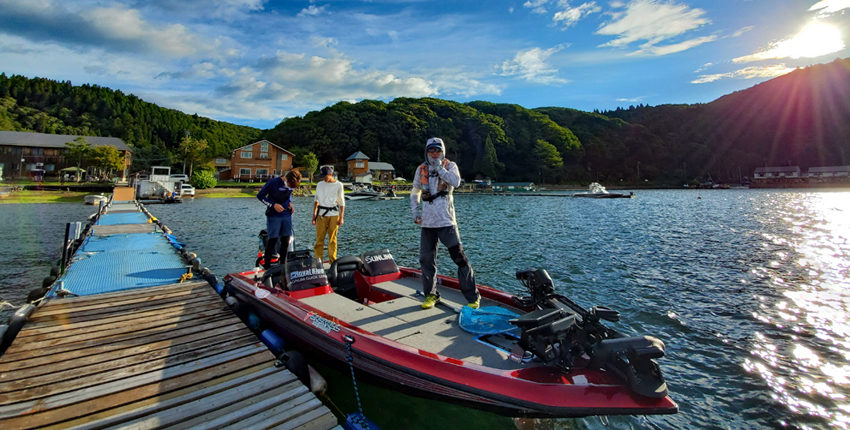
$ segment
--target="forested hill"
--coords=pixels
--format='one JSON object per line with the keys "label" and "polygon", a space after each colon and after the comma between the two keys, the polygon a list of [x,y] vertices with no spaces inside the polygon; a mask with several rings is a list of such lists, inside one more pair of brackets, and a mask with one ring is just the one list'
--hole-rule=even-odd
{"label": "forested hill", "polygon": [[31,131],[43,133],[119,137],[134,148],[134,170],[146,169],[151,164],[170,164],[182,158],[176,153],[180,141],[187,134],[196,139],[204,139],[208,142],[207,156],[229,155],[232,149],[257,140],[261,134],[259,129],[218,121],[165,108],[144,101],[135,96],[95,85],[74,86],[68,81],[61,82],[40,78],[31,79],[15,75],[8,77],[3,72],[0,76],[0,130]]}
{"label": "forested hill", "polygon": [[528,109],[515,105],[475,101],[466,104],[431,98],[399,98],[389,102],[366,100],[355,103],[341,102],[302,117],[287,118],[272,129],[261,131],[161,108],[120,92],[94,86],[72,87],[71,83],[0,75],[0,129],[120,137],[138,148],[137,158],[152,159],[173,153],[185,131],[210,142],[208,156],[227,155],[230,150],[263,137],[296,153],[296,165],[303,154],[313,152],[321,163],[343,167],[348,156],[360,150],[373,160],[394,164],[397,174],[410,179],[417,165],[424,159],[424,141],[435,135],[447,141],[447,158],[457,162],[465,179],[487,176],[499,181],[635,183],[647,180],[679,186],[685,182],[711,178],[725,182],[739,181],[760,166],[798,165],[805,170],[809,166],[850,165],[850,59],[806,68],[723,97],[709,104],[641,106],[594,114],[561,107]]}

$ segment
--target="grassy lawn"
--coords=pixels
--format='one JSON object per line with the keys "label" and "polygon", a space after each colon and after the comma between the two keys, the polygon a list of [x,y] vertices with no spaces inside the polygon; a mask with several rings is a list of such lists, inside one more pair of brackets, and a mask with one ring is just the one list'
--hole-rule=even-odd
{"label": "grassy lawn", "polygon": [[83,203],[85,195],[92,194],[88,192],[47,191],[37,191],[25,190],[10,193],[6,198],[0,198],[0,204],[25,203],[60,203],[64,202],[71,203]]}

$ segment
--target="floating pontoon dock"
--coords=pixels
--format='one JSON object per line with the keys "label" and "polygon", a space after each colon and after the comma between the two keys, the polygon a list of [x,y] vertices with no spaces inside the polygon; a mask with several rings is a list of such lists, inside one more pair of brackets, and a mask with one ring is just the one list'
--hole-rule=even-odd
{"label": "floating pontoon dock", "polygon": [[189,267],[156,223],[151,223],[134,201],[125,197],[123,202],[111,202],[72,257],[72,263],[47,295],[0,360],[0,429],[57,428],[99,429],[104,428],[284,428],[329,429],[337,426],[337,418],[287,369],[275,366],[275,357],[230,310],[207,281],[185,280]]}

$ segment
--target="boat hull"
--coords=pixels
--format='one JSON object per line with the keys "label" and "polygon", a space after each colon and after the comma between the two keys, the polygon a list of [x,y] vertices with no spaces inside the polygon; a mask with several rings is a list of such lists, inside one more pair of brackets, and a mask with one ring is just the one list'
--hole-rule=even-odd
{"label": "boat hull", "polygon": [[603,199],[608,198],[635,198],[634,194],[609,193],[579,193],[573,195],[573,197],[582,198],[599,198]]}
{"label": "boat hull", "polygon": [[[391,384],[407,388],[412,394],[438,398],[452,403],[461,402],[465,405],[513,417],[578,417],[592,415],[671,414],[677,412],[677,406],[668,398],[647,398],[635,395],[611,375],[599,370],[577,370],[568,374],[554,368],[518,366],[510,370],[491,368],[408,346],[360,328],[280,292],[270,292],[247,276],[235,274],[226,278],[228,291],[243,303],[248,304],[271,329],[291,343],[308,348],[329,359],[347,364],[346,335],[355,341],[351,345],[354,367]],[[482,296],[510,295],[481,286]]]}

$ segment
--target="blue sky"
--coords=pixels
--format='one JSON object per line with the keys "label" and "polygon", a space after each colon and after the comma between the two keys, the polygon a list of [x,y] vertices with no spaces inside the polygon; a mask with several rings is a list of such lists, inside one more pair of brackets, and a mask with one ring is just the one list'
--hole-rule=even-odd
{"label": "blue sky", "polygon": [[527,107],[558,106],[590,111],[641,104],[704,103],[805,66],[850,57],[850,0],[614,0],[610,1],[552,0],[505,1],[379,0],[282,1],[272,0],[0,0],[0,72],[99,85],[134,94],[157,105],[235,123],[270,129],[285,117],[300,116],[340,101],[391,100],[397,97],[435,97],[457,101],[484,100]]}

